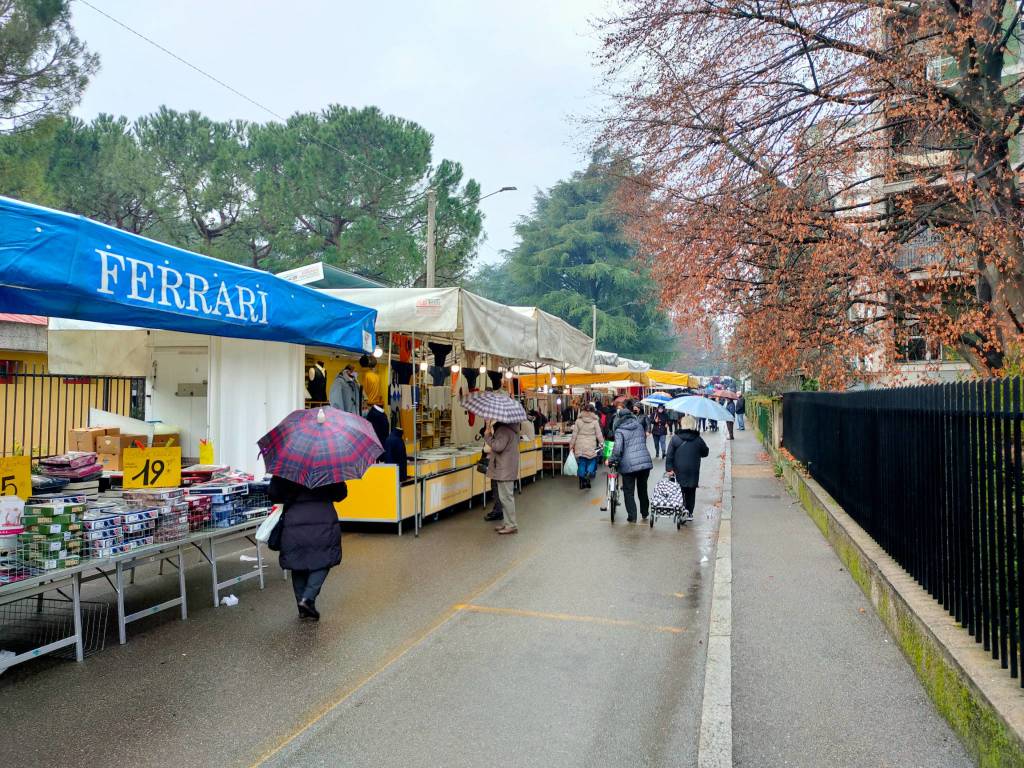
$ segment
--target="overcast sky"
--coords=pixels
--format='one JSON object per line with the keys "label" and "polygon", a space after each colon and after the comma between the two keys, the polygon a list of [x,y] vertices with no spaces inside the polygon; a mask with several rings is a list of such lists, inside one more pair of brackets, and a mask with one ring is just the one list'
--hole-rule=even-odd
{"label": "overcast sky", "polygon": [[[331,103],[360,107],[370,105],[417,122],[434,134],[434,162],[444,157],[462,162],[468,176],[479,179],[484,194],[510,184],[519,188],[483,201],[487,242],[479,253],[488,262],[515,243],[512,224],[530,211],[533,195],[581,167],[586,158],[588,135],[577,119],[598,109],[598,75],[591,58],[597,42],[589,21],[607,8],[604,0],[380,0],[371,3],[348,0],[88,0],[97,7],[281,115],[318,110]],[[74,2],[74,25],[79,35],[102,57],[101,70],[89,86],[76,113],[87,119],[103,111],[134,118],[165,105],[179,110],[196,109],[217,119],[270,120],[270,116],[149,45],[80,2]]]}

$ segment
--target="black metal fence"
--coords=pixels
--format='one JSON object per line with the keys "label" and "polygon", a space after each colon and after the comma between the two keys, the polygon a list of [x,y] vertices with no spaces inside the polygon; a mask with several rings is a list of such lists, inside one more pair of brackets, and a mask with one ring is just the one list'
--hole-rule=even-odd
{"label": "black metal fence", "polygon": [[122,415],[142,419],[144,414],[145,378],[130,377],[90,376],[83,377],[41,373],[11,373],[0,376],[0,456],[23,454],[36,458],[61,453],[66,450],[67,429],[87,426],[90,408],[96,408]]}
{"label": "black metal fence", "polygon": [[1020,676],[1024,617],[1024,509],[1022,463],[1022,381],[1017,378],[851,393],[789,393],[783,399],[784,446],[838,502],[926,590],[939,601],[1014,678]]}

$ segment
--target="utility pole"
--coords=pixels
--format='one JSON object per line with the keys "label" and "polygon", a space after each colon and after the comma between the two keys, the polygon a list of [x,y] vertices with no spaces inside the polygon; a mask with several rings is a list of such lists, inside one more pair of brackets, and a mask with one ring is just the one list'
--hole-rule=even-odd
{"label": "utility pole", "polygon": [[427,220],[426,263],[426,288],[435,288],[436,257],[435,250],[436,190],[432,187],[427,190]]}

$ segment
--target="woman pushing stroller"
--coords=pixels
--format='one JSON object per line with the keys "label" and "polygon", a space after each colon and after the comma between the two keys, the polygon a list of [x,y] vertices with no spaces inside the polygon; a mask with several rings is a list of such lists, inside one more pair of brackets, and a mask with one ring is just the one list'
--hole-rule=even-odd
{"label": "woman pushing stroller", "polygon": [[666,472],[676,478],[683,495],[683,502],[688,514],[689,519],[692,519],[695,506],[695,496],[699,481],[701,459],[709,455],[709,448],[696,429],[696,421],[693,416],[687,415],[680,420],[680,429],[672,438],[666,451]]}

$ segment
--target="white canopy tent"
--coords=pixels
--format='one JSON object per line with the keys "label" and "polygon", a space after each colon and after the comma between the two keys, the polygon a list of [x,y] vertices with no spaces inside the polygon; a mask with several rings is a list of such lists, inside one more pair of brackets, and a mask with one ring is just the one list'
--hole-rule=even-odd
{"label": "white canopy tent", "polygon": [[492,355],[514,361],[533,361],[586,368],[593,364],[593,342],[589,337],[558,318],[533,307],[508,307],[460,288],[365,288],[361,289],[323,289],[326,294],[378,310],[375,328],[380,332],[414,332],[418,335],[444,335],[460,339],[466,351]]}
{"label": "white canopy tent", "polygon": [[530,359],[534,362],[568,368],[574,367],[589,371],[593,369],[594,361],[594,341],[588,336],[560,318],[535,307],[511,307],[515,311],[532,318],[536,324],[537,338],[537,356]]}

